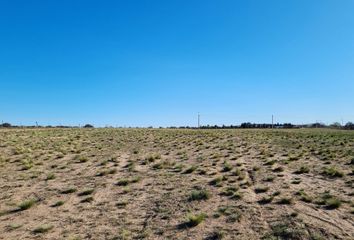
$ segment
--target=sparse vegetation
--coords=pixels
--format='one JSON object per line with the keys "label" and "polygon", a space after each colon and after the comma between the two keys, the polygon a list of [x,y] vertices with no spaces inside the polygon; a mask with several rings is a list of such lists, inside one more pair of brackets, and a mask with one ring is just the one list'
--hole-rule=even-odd
{"label": "sparse vegetation", "polygon": [[190,201],[194,201],[198,200],[198,201],[202,200],[206,200],[210,198],[210,194],[207,190],[203,189],[201,190],[193,190],[190,195],[188,199]]}
{"label": "sparse vegetation", "polygon": [[30,200],[26,200],[18,204],[18,207],[19,211],[27,210],[28,209],[32,207],[37,201],[34,199],[28,199]]}
{"label": "sparse vegetation", "polygon": [[[261,234],[264,239],[330,239],[333,235],[344,240],[354,228],[347,222],[354,214],[352,182],[354,147],[354,133],[348,131],[299,129],[289,130],[282,129],[260,130],[131,129],[96,128],[90,129],[12,129],[0,129],[0,174],[3,181],[0,202],[0,230],[7,239],[55,238],[58,234],[67,239],[123,239],[167,239],[171,238],[186,239],[230,239],[237,227],[237,237],[241,239],[258,238]],[[270,226],[269,232],[255,232],[257,226]],[[320,223],[313,216],[329,220]],[[58,224],[58,219],[66,219]],[[338,228],[336,223],[344,223]],[[96,226],[103,226],[102,231]]]}
{"label": "sparse vegetation", "polygon": [[194,172],[197,168],[197,166],[193,165],[195,166],[191,166],[184,171],[185,174],[189,174]]}
{"label": "sparse vegetation", "polygon": [[231,164],[229,162],[225,161],[223,164],[223,171],[226,172],[231,171],[233,168]]}
{"label": "sparse vegetation", "polygon": [[262,186],[260,185],[255,187],[255,192],[258,193],[263,193],[268,191],[269,189],[270,188],[266,186]]}
{"label": "sparse vegetation", "polygon": [[190,213],[187,217],[186,225],[189,227],[194,227],[198,225],[204,221],[207,216],[205,213],[201,213],[199,214],[195,214],[197,215],[191,214]]}
{"label": "sparse vegetation", "polygon": [[59,193],[64,194],[68,194],[76,192],[78,190],[75,188],[69,188],[61,190],[61,192]]}
{"label": "sparse vegetation", "polygon": [[60,200],[61,201],[58,201],[51,205],[51,207],[58,207],[64,205],[65,202]]}
{"label": "sparse vegetation", "polygon": [[301,167],[293,173],[298,174],[300,174],[309,173],[310,169],[309,171],[309,167],[305,166],[301,166]]}
{"label": "sparse vegetation", "polygon": [[47,182],[48,180],[52,180],[56,178],[55,177],[54,173],[48,173],[46,177]]}
{"label": "sparse vegetation", "polygon": [[84,196],[92,194],[94,191],[94,189],[87,189],[83,190],[83,191],[78,193],[78,196]]}
{"label": "sparse vegetation", "polygon": [[33,233],[38,234],[42,233],[46,233],[47,232],[53,228],[53,226],[48,224],[44,224],[46,225],[42,225],[37,227],[33,230]]}
{"label": "sparse vegetation", "polygon": [[343,175],[344,175],[342,171],[338,170],[336,167],[332,166],[330,167],[325,167],[322,173],[327,176],[330,177],[334,177],[332,178],[339,177],[343,177]]}
{"label": "sparse vegetation", "polygon": [[214,179],[210,181],[210,185],[216,186],[220,186],[222,181],[223,181],[223,177],[218,177],[214,178]]}
{"label": "sparse vegetation", "polygon": [[277,203],[280,204],[291,204],[292,203],[292,199],[293,198],[289,197],[283,196],[285,197],[282,197],[279,199]]}

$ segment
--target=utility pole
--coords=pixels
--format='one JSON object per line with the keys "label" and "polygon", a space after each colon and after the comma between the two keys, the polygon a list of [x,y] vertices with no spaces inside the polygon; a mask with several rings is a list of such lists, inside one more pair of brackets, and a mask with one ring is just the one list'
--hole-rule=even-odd
{"label": "utility pole", "polygon": [[198,128],[200,128],[200,114],[198,112]]}
{"label": "utility pole", "polygon": [[272,114],[272,130],[274,127],[274,116]]}

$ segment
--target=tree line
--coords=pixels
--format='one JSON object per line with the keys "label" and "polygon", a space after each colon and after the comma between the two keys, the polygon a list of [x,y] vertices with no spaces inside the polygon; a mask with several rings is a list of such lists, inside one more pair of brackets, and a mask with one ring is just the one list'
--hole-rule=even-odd
{"label": "tree line", "polygon": [[[278,123],[274,124],[264,123],[256,123],[246,122],[239,125],[205,125],[198,127],[201,129],[269,129],[273,128],[278,129],[306,128],[330,128],[335,129],[354,130],[354,123],[350,122],[346,123],[344,126],[339,123],[335,123],[328,125],[321,123],[303,124],[299,125],[288,123],[281,123],[283,124]],[[50,126],[52,125],[44,126],[37,125],[29,126],[20,126],[12,125],[9,123],[1,123],[0,128],[81,128],[80,126],[61,126],[63,125],[55,126]],[[173,129],[197,129],[197,127],[185,126],[180,126],[178,127],[172,126],[166,128]],[[82,128],[94,128],[94,125],[90,124],[84,124]],[[158,128],[164,128],[163,126]],[[153,128],[152,126],[148,128]],[[118,127],[121,128],[123,127]]]}

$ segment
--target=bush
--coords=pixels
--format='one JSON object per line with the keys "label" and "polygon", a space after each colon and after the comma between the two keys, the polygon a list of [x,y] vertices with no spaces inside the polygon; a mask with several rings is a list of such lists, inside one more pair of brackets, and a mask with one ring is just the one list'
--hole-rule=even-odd
{"label": "bush", "polygon": [[272,202],[274,197],[272,196],[265,196],[257,202],[260,204],[267,204]]}
{"label": "bush", "polygon": [[217,213],[213,216],[218,217],[222,216],[220,215],[226,216],[226,221],[229,222],[235,222],[240,220],[242,216],[241,212],[240,211],[237,207],[231,206],[221,206],[217,209]]}
{"label": "bush", "polygon": [[300,198],[300,200],[305,202],[309,203],[313,201],[312,197],[311,197],[302,189],[300,190],[295,194],[298,195]]}
{"label": "bush", "polygon": [[129,180],[127,179],[123,179],[119,180],[116,184],[116,185],[121,186],[127,186],[129,184]]}
{"label": "bush", "polygon": [[58,201],[51,205],[51,207],[57,207],[61,206],[66,202],[59,200],[61,201]]}
{"label": "bush", "polygon": [[255,193],[259,194],[257,193],[263,193],[268,191],[269,189],[269,187],[265,186],[256,186],[255,189]]}
{"label": "bush", "polygon": [[193,190],[190,195],[188,199],[190,201],[195,201],[206,200],[210,198],[210,194],[207,190],[203,189],[201,190]]}
{"label": "bush", "polygon": [[92,202],[94,200],[93,197],[90,196],[90,197],[85,198],[80,201],[81,203]]}
{"label": "bush", "polygon": [[330,177],[342,177],[344,176],[343,172],[342,172],[335,167],[333,166],[329,167],[328,167],[323,170],[322,174]]}
{"label": "bush", "polygon": [[335,209],[340,207],[341,205],[341,201],[338,199],[334,197],[332,197],[330,198],[325,200],[325,204],[327,209]]}
{"label": "bush", "polygon": [[13,126],[9,123],[4,123],[0,125],[0,127],[9,128]]}
{"label": "bush", "polygon": [[36,202],[36,200],[32,199],[28,200],[26,200],[22,202],[18,205],[19,210],[21,211],[26,210],[32,207]]}
{"label": "bush", "polygon": [[67,188],[69,189],[65,189],[59,192],[62,194],[68,194],[73,193],[77,191],[76,188]]}
{"label": "bush", "polygon": [[194,165],[192,166],[191,166],[184,171],[185,174],[189,174],[194,172],[197,168],[198,167]]}
{"label": "bush", "polygon": [[52,180],[56,178],[55,177],[54,173],[48,173],[46,177],[47,182],[48,180]]}
{"label": "bush", "polygon": [[94,191],[94,189],[87,189],[83,191],[79,193],[78,192],[78,196],[84,196],[92,194]]}
{"label": "bush", "polygon": [[46,225],[42,225],[38,227],[33,230],[33,233],[45,233],[52,229],[53,227],[54,226],[50,225],[44,224]]}
{"label": "bush", "polygon": [[215,186],[220,186],[222,181],[223,181],[223,177],[219,177],[221,176],[217,177],[210,181],[209,184]]}
{"label": "bush", "polygon": [[204,221],[207,216],[205,213],[200,213],[202,214],[192,215],[188,215],[187,217],[187,221],[186,223],[188,227],[194,227],[198,225],[202,222]]}
{"label": "bush", "polygon": [[281,204],[287,204],[285,205],[290,204],[292,203],[292,199],[289,197],[283,197],[276,203]]}
{"label": "bush", "polygon": [[283,172],[284,170],[285,169],[281,166],[280,166],[273,168],[272,171],[275,172]]}
{"label": "bush", "polygon": [[345,129],[352,130],[354,130],[354,123],[350,122],[349,122],[345,125]]}
{"label": "bush", "polygon": [[298,174],[309,173],[310,169],[309,171],[309,167],[305,166],[301,166],[301,167],[293,173]]}
{"label": "bush", "polygon": [[223,165],[223,172],[227,172],[232,170],[233,168],[231,164],[229,162],[225,161]]}
{"label": "bush", "polygon": [[213,232],[210,234],[209,235],[206,239],[207,240],[219,240],[223,239],[225,234],[223,233],[225,232],[220,231],[217,231]]}

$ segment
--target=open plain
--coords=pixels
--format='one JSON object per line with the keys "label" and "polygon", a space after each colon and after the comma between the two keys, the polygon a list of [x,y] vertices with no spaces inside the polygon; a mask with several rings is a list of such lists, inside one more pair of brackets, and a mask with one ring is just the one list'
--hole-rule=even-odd
{"label": "open plain", "polygon": [[310,129],[278,130],[241,130],[115,129],[0,129],[0,239],[202,239],[354,239],[354,131]]}

